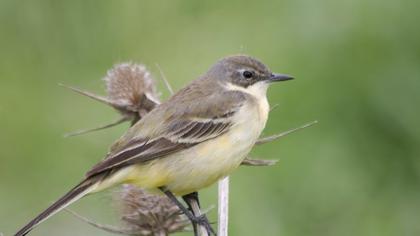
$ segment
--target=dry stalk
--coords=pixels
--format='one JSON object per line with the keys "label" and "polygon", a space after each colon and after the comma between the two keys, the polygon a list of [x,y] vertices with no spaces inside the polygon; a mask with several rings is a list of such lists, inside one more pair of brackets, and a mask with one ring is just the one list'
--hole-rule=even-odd
{"label": "dry stalk", "polygon": [[164,82],[166,87],[171,95],[174,94],[174,91],[172,87],[166,77],[163,71],[160,66],[156,63],[156,67],[157,67],[160,73],[161,77]]}

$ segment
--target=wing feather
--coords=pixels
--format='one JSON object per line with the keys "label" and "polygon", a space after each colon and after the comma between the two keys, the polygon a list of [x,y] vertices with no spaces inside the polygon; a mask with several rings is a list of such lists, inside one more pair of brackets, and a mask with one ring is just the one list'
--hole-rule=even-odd
{"label": "wing feather", "polygon": [[[229,102],[233,104],[215,114],[207,114],[200,116],[196,114],[182,114],[177,118],[169,119],[169,122],[155,122],[166,128],[162,131],[154,135],[148,135],[135,136],[138,128],[137,125],[141,127],[150,127],[149,120],[147,114],[140,122],[130,129],[126,135],[121,138],[111,150],[107,157],[92,168],[86,175],[89,177],[114,169],[137,163],[143,163],[157,158],[161,158],[167,156],[172,153],[180,151],[198,144],[207,140],[215,138],[228,131],[233,122],[232,118],[242,104],[238,96],[232,96],[237,100]],[[169,109],[162,104],[156,108],[156,115],[166,116],[164,112],[159,112],[159,108],[164,109]],[[185,109],[188,111],[192,109]]]}

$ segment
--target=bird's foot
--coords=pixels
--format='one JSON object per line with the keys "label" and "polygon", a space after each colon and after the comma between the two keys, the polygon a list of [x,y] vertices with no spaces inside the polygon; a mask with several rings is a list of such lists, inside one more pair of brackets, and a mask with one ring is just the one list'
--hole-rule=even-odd
{"label": "bird's foot", "polygon": [[216,232],[215,232],[207,218],[205,214],[203,214],[199,216],[195,216],[190,220],[199,225],[205,226],[203,227],[206,229],[207,233],[209,236],[212,235],[217,236]]}

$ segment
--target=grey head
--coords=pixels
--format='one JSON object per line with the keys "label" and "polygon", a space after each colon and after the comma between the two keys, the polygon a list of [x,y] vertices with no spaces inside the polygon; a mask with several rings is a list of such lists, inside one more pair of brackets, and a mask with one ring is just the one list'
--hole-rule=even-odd
{"label": "grey head", "polygon": [[291,76],[282,74],[276,74],[272,72],[267,66],[257,59],[246,55],[236,55],[232,56],[226,57],[220,60],[214,65],[210,69],[207,74],[207,78],[220,80],[224,82],[229,82],[236,85],[246,88],[256,83],[262,82],[267,83],[280,81],[284,81],[294,79]]}

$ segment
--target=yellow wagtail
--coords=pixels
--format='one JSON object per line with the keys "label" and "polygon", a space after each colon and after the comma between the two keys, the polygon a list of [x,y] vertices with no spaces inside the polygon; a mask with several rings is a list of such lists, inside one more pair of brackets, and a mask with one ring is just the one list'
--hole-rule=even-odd
{"label": "yellow wagtail", "polygon": [[245,55],[225,57],[211,67],[209,71],[172,96],[169,100],[163,103],[147,114],[127,131],[121,138],[114,143],[106,157],[89,171],[83,180],[66,194],[31,221],[14,235],[19,236],[25,235],[35,227],[48,218],[84,196],[124,183],[134,184],[149,189],[160,189],[177,204],[192,222],[205,225],[208,231],[213,231],[205,217],[196,217],[179,202],[173,194],[186,197],[228,175],[237,168],[252,148],[265,126],[269,110],[266,94],[267,88],[271,82],[291,80],[291,76],[272,73],[265,65],[256,59]]}

